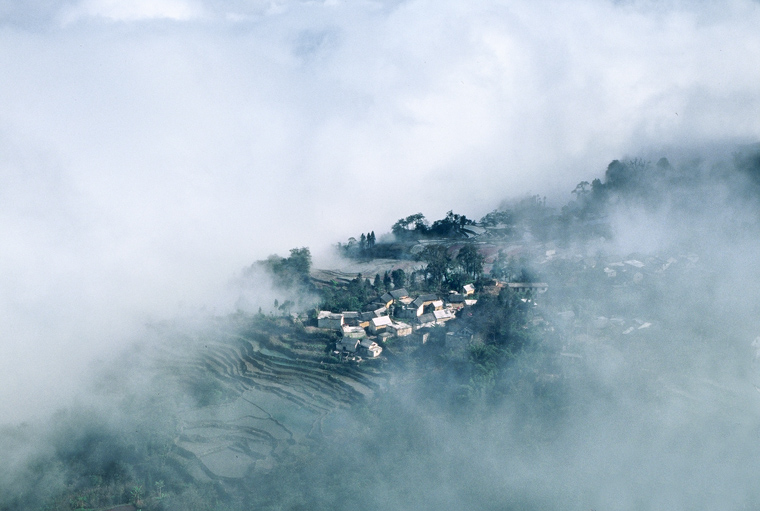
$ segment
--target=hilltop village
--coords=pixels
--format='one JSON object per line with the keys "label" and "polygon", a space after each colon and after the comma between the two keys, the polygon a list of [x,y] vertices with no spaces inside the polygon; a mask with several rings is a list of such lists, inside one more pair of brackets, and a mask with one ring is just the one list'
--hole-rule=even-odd
{"label": "hilltop village", "polygon": [[[541,337],[544,342],[551,342],[556,355],[563,364],[577,364],[591,350],[642,336],[651,329],[658,330],[662,319],[657,316],[657,301],[671,283],[688,279],[690,274],[709,273],[700,263],[700,257],[692,253],[654,254],[603,254],[597,246],[560,245],[554,241],[540,241],[524,236],[516,243],[514,235],[505,235],[503,225],[496,228],[476,224],[466,227],[467,237],[395,244],[394,252],[423,254],[427,246],[444,246],[448,261],[455,262],[464,247],[474,247],[482,265],[473,279],[455,290],[443,288],[432,292],[425,286],[429,272],[423,260],[415,263],[413,258],[366,260],[358,269],[385,268],[388,275],[406,268],[407,280],[416,282],[415,292],[403,287],[393,288],[370,299],[361,310],[318,310],[312,324],[319,329],[337,332],[338,336],[331,353],[346,362],[359,362],[381,356],[386,345],[391,341],[422,346],[435,337],[452,354],[459,352],[467,358],[469,350],[493,341],[493,333],[481,326],[490,319],[477,316],[496,314],[493,309],[477,304],[502,298],[508,308],[511,298],[520,302],[530,312],[519,317],[526,322],[519,327]],[[312,270],[311,277],[317,284],[350,293],[349,288],[362,278],[369,289],[376,289],[360,273],[337,270]]]}
{"label": "hilltop village", "polygon": [[[476,289],[473,284],[465,284],[460,292],[452,291],[445,295],[427,293],[413,298],[405,288],[391,290],[379,297],[369,305],[370,310],[362,312],[350,311],[335,313],[328,311],[319,311],[317,318],[318,328],[339,331],[342,337],[335,343],[334,353],[343,360],[361,362],[363,357],[376,358],[382,353],[384,344],[391,338],[406,338],[410,341],[425,344],[430,337],[432,328],[445,327],[445,345],[450,348],[463,347],[473,340],[474,332],[466,327],[458,328],[452,324],[466,307],[473,307],[478,301],[474,298]],[[497,281],[482,292],[494,295],[504,288],[523,295],[522,301],[529,302],[533,293],[545,293],[549,286],[544,283],[506,283]]]}
{"label": "hilltop village", "polygon": [[[683,248],[657,253],[617,253],[611,250],[612,229],[606,204],[615,188],[597,181],[580,183],[574,192],[576,198],[558,211],[547,206],[545,199],[533,195],[475,221],[451,212],[431,224],[419,213],[396,221],[389,234],[378,239],[372,231],[337,246],[346,263],[340,269],[310,270],[309,281],[324,298],[307,323],[321,330],[335,332],[339,336],[329,349],[342,362],[358,362],[383,357],[384,349],[427,345],[431,340],[447,353],[447,358],[482,363],[482,351],[497,350],[501,356],[512,356],[530,346],[548,354],[537,372],[547,375],[567,374],[599,357],[609,357],[612,350],[621,359],[636,360],[645,355],[642,342],[656,338],[658,332],[675,327],[660,306],[673,288],[688,286],[695,276],[711,279],[712,270],[695,253]],[[647,168],[643,163],[611,163],[613,182],[622,165],[630,172]]]}
{"label": "hilltop village", "polygon": [[[471,393],[484,389],[494,395],[508,393],[516,374],[509,362],[519,358],[527,369],[519,377],[534,384],[594,369],[595,364],[619,359],[626,368],[658,361],[656,340],[664,330],[677,337],[710,325],[682,324],[680,316],[671,314],[674,289],[690,289],[697,280],[715,279],[711,264],[704,262],[699,240],[661,246],[658,252],[621,252],[615,241],[614,210],[627,207],[656,211],[662,192],[672,183],[683,183],[685,173],[663,158],[654,165],[641,160],[611,162],[604,178],[580,182],[572,192],[573,199],[559,209],[547,205],[547,199],[536,195],[506,203],[477,221],[449,210],[445,217],[430,223],[421,212],[399,219],[386,234],[363,233],[335,246],[342,263],[329,269],[312,269],[308,248],[293,249],[289,258],[274,256],[262,262],[277,285],[317,298],[304,307],[287,299],[273,314],[293,317],[309,331],[322,337],[326,363],[352,364],[388,360],[414,360],[413,367],[433,368],[441,374],[454,370],[456,380]],[[686,189],[699,188],[702,179],[691,174]]]}

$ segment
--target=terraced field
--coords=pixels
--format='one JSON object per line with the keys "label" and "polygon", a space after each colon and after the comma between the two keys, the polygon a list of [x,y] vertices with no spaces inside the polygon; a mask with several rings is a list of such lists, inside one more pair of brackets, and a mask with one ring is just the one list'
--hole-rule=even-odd
{"label": "terraced field", "polygon": [[161,364],[169,368],[171,378],[195,398],[193,403],[183,406],[179,413],[179,426],[175,444],[186,457],[200,462],[196,477],[203,479],[239,479],[254,471],[269,469],[294,446],[303,445],[322,436],[334,421],[326,420],[333,414],[371,397],[387,381],[379,367],[368,365],[360,366],[336,363],[324,356],[330,337],[322,332],[299,328],[285,320],[265,319],[251,325],[226,329],[210,338],[187,340],[186,344],[195,347],[178,352],[176,347],[164,349]]}

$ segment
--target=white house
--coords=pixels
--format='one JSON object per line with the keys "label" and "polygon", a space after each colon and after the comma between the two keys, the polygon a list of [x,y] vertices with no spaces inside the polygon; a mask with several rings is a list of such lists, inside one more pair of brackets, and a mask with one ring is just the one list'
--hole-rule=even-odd
{"label": "white house", "polygon": [[447,309],[437,310],[432,312],[436,320],[436,322],[441,323],[448,321],[455,318],[455,315],[451,311]]}
{"label": "white house", "polygon": [[336,342],[336,349],[340,351],[345,351],[351,353],[355,353],[360,345],[360,341],[359,339],[344,337]]}
{"label": "white house", "polygon": [[382,316],[371,319],[369,326],[370,333],[377,335],[378,333],[386,330],[388,326],[392,325],[392,319],[388,316]]}
{"label": "white house", "polygon": [[346,338],[360,339],[365,337],[366,335],[365,331],[362,327],[358,326],[352,326],[344,325],[342,329],[343,335]]}
{"label": "white house", "polygon": [[412,331],[411,325],[401,322],[395,322],[390,325],[387,328],[389,331],[394,332],[397,337],[401,337],[411,335]]}
{"label": "white house", "polygon": [[369,357],[373,358],[379,356],[383,349],[375,342],[368,339],[365,339],[360,342],[360,347],[366,352]]}

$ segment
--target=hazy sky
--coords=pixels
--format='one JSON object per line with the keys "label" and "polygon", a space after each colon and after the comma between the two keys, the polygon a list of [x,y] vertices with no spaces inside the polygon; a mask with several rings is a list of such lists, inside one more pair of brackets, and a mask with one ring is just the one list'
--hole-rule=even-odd
{"label": "hazy sky", "polygon": [[385,232],[394,220],[420,210],[435,219],[450,209],[478,218],[509,196],[531,192],[568,197],[576,182],[600,175],[610,160],[649,151],[726,141],[755,142],[760,138],[760,3],[749,0],[715,2],[504,1],[396,1],[356,2],[126,0],[30,1],[0,0],[0,388],[0,423],[24,416],[19,410],[50,406],[82,377],[88,360],[107,354],[147,318],[173,314],[181,304],[224,308],[215,296],[231,275],[258,258],[296,246],[321,247],[370,230]]}

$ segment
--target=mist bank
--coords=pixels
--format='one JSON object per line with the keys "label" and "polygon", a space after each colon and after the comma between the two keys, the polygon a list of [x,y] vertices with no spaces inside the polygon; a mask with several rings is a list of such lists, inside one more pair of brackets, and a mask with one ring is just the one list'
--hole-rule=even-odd
{"label": "mist bank", "polygon": [[339,3],[182,1],[128,2],[85,0],[61,2],[0,2],[0,95],[0,233],[5,245],[0,257],[0,318],[7,336],[0,359],[1,422],[40,413],[70,394],[91,361],[116,351],[145,321],[201,308],[218,312],[234,310],[226,298],[216,298],[218,286],[252,261],[304,245],[318,253],[323,240],[342,240],[365,229],[380,230],[403,215],[423,210],[433,219],[453,208],[477,219],[504,197],[537,192],[563,204],[567,191],[617,157],[640,154],[643,148],[758,139],[758,5],[752,1],[733,1],[718,8],[705,4],[586,1],[574,5],[490,2],[464,8],[459,2],[371,2],[352,5]]}
{"label": "mist bank", "polygon": [[[727,149],[728,158],[658,156],[655,160],[628,158],[613,161],[567,192],[569,202],[555,209],[540,200],[511,199],[496,210],[515,219],[514,236],[504,246],[524,245],[524,256],[510,270],[525,271],[550,285],[521,323],[509,327],[534,335],[535,349],[517,351],[503,358],[475,349],[456,359],[438,343],[419,348],[416,357],[388,359],[374,397],[334,411],[314,438],[290,444],[267,471],[255,471],[238,480],[216,479],[178,448],[196,410],[203,410],[205,422],[224,424],[228,398],[237,398],[237,376],[244,375],[234,350],[241,334],[262,341],[297,331],[271,303],[271,296],[297,301],[292,282],[276,281],[258,265],[247,266],[232,288],[240,310],[232,314],[194,314],[154,323],[113,360],[105,359],[84,376],[87,390],[48,420],[5,426],[1,435],[7,461],[0,475],[1,509],[36,508],[52,502],[75,509],[78,502],[112,504],[141,501],[145,509],[268,509],[308,507],[312,509],[428,509],[450,507],[497,509],[701,509],[758,507],[760,494],[751,475],[756,471],[760,370],[753,361],[753,341],[758,335],[758,262],[758,147]],[[487,326],[498,309],[485,299],[472,316]],[[275,257],[268,261],[287,278],[291,264]],[[268,360],[279,355],[263,351]],[[301,386],[297,377],[288,385]]]}

